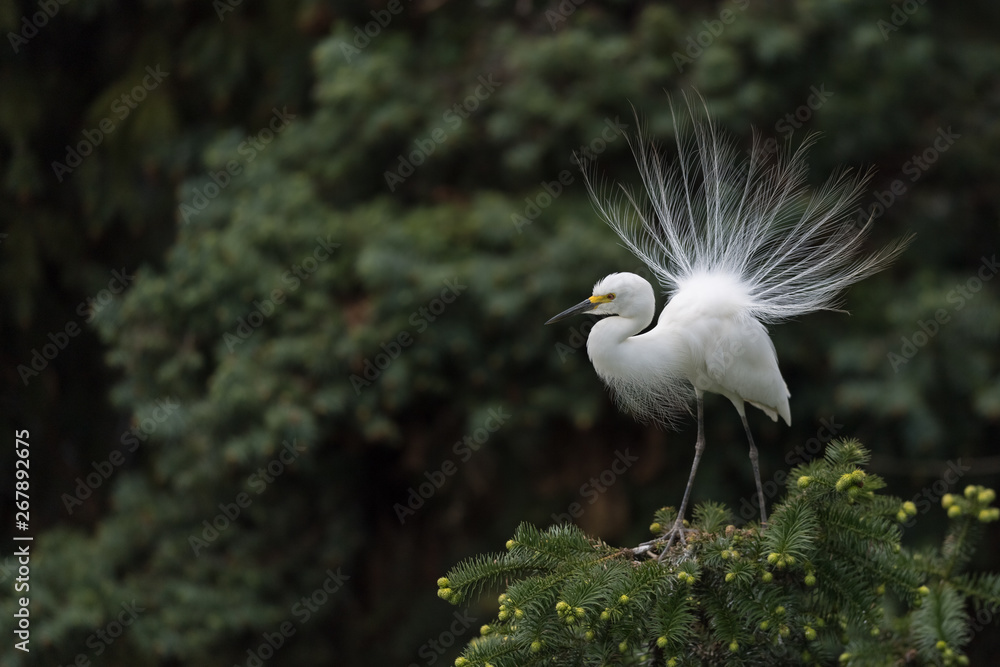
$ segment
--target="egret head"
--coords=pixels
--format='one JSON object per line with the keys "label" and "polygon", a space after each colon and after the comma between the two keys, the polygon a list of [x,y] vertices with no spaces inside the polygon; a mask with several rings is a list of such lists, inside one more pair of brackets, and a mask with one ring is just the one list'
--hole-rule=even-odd
{"label": "egret head", "polygon": [[570,308],[550,319],[545,324],[554,323],[580,313],[595,315],[616,315],[628,318],[644,319],[648,323],[655,307],[655,297],[651,284],[636,274],[624,272],[611,274],[597,282],[593,289],[593,295],[579,304]]}

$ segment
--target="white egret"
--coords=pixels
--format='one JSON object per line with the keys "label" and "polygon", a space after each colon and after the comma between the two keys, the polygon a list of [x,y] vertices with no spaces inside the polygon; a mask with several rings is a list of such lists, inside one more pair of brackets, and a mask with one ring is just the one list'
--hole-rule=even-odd
{"label": "white egret", "polygon": [[820,309],[834,309],[838,295],[850,285],[885,267],[907,246],[908,237],[867,255],[859,252],[871,224],[858,225],[851,215],[869,177],[839,170],[819,189],[811,192],[806,184],[808,137],[801,147],[772,155],[761,150],[758,137],[746,156],[721,135],[709,118],[692,121],[692,139],[677,131],[677,160],[669,166],[642,136],[626,137],[637,163],[644,192],[639,195],[620,184],[613,194],[585,179],[597,212],[656,277],[669,299],[652,330],[640,334],[652,322],[656,301],[651,283],[632,273],[614,273],[598,281],[588,299],[545,322],[550,324],[575,314],[608,315],[590,330],[587,351],[596,371],[622,407],[642,420],[671,426],[688,408],[692,394],[697,406],[697,441],[688,483],[666,549],[679,537],[684,541],[682,523],[698,465],[704,449],[703,394],[710,391],[728,397],[740,416],[748,439],[763,527],[767,519],[757,452],[746,417],[745,402],[755,406],[775,421],[779,416],[790,426],[789,392],[779,370],[776,351],[764,326]]}

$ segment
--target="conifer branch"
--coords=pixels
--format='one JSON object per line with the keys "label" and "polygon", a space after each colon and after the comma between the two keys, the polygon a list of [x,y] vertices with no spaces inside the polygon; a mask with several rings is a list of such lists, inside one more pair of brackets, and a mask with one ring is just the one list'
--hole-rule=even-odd
{"label": "conifer branch", "polygon": [[562,524],[542,530],[528,524],[519,526],[505,553],[473,557],[461,563],[438,581],[440,597],[455,603],[502,586],[497,616],[467,647],[455,666],[593,665],[806,664],[886,665],[912,661],[950,665],[968,664],[962,650],[972,636],[966,602],[971,599],[976,606],[1000,607],[1000,575],[963,575],[958,571],[970,560],[981,525],[1000,518],[992,490],[969,486],[962,497],[948,496],[941,502],[953,522],[941,550],[917,554],[901,548],[901,524],[917,513],[914,504],[880,494],[885,482],[863,469],[870,453],[856,441],[831,442],[824,458],[797,467],[790,473],[787,494],[775,507],[765,531],[755,523],[737,529],[726,506],[706,502],[695,509],[685,545],[674,544],[661,562],[665,531],[674,521],[670,508],[658,510],[651,527],[657,538],[632,548],[616,548],[586,536],[577,526]]}

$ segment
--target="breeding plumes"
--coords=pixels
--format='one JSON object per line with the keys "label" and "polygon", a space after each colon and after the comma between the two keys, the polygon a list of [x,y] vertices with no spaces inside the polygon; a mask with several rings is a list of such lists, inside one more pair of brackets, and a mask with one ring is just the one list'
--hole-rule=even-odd
{"label": "breeding plumes", "polygon": [[821,309],[834,309],[845,288],[886,267],[906,246],[910,238],[898,240],[871,254],[860,253],[871,224],[859,225],[850,215],[869,178],[846,169],[835,172],[821,188],[811,192],[806,183],[809,138],[795,150],[766,153],[755,138],[752,150],[746,155],[722,135],[709,118],[697,120],[689,105],[691,133],[677,132],[677,157],[667,165],[656,147],[641,136],[626,137],[639,169],[642,187],[638,192],[618,184],[612,191],[586,177],[587,188],[598,214],[615,230],[623,242],[651,271],[669,298],[653,329],[640,334],[653,320],[656,299],[650,282],[632,273],[614,273],[596,282],[591,297],[547,321],[547,325],[578,313],[607,316],[592,327],[586,348],[595,369],[624,409],[641,419],[672,427],[687,412],[692,395],[696,402],[698,427],[694,461],[675,524],[668,534],[667,550],[678,536],[683,541],[682,523],[698,464],[704,449],[703,394],[710,391],[729,398],[740,416],[748,439],[763,527],[766,516],[757,452],[746,418],[744,403],[750,403],[776,421],[779,416],[790,426],[789,392],[779,370],[776,352],[765,326]]}

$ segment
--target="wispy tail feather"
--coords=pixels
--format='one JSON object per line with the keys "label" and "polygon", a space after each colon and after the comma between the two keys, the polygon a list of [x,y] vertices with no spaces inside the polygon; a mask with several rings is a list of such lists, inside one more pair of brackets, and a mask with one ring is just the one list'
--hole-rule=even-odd
{"label": "wispy tail feather", "polygon": [[779,151],[773,161],[764,154],[757,134],[748,157],[719,131],[708,117],[698,121],[689,103],[691,134],[676,130],[677,159],[667,164],[656,146],[647,141],[642,129],[633,137],[626,136],[640,172],[643,190],[637,193],[620,184],[612,192],[588,175],[584,178],[597,212],[618,234],[626,247],[651,269],[667,293],[676,294],[686,278],[705,273],[725,273],[737,277],[746,287],[751,315],[768,324],[817,310],[835,308],[844,289],[887,266],[903,251],[913,237],[901,238],[870,254],[860,254],[872,220],[859,227],[851,215],[871,176],[838,169],[820,189],[810,192],[807,182],[807,153],[816,136],[809,136],[794,150]]}

